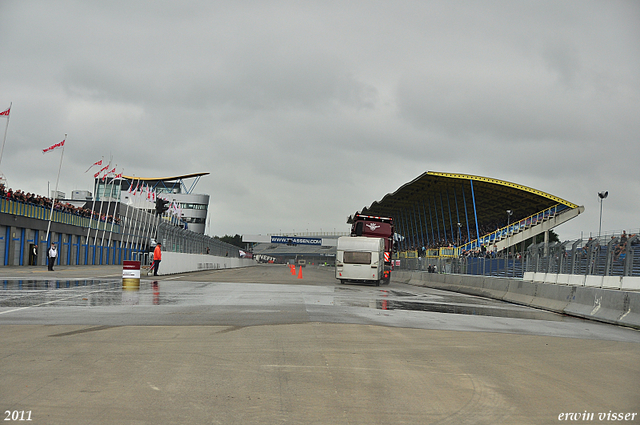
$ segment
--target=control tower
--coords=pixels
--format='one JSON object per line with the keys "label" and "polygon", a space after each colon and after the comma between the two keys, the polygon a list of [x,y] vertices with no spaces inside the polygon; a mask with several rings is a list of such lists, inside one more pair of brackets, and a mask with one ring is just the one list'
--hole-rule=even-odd
{"label": "control tower", "polygon": [[[181,221],[188,230],[197,233],[204,234],[206,223],[209,200],[210,196],[206,194],[198,194],[193,192],[201,177],[210,173],[195,173],[168,177],[146,177],[124,176],[120,179],[103,181],[96,178],[96,201],[109,198],[116,199],[125,204],[130,204],[133,198],[132,191],[144,185],[159,196],[177,205]],[[141,207],[145,209],[153,209],[153,203]],[[188,185],[185,180],[192,180]]]}

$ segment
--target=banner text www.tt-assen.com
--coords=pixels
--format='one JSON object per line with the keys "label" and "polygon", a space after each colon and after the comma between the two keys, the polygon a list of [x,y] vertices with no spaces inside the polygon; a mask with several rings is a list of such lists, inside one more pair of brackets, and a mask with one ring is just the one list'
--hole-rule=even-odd
{"label": "banner text www.tt-assen.com", "polygon": [[290,243],[302,245],[321,245],[323,239],[319,238],[309,238],[291,237],[275,236],[271,236],[271,243]]}

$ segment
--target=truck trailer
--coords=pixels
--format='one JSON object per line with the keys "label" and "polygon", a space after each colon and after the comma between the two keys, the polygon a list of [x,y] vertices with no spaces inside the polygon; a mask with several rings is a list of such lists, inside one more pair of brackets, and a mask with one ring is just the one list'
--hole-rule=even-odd
{"label": "truck trailer", "polygon": [[336,256],[336,277],[341,283],[350,282],[373,283],[378,286],[382,283],[390,283],[386,277],[384,256],[385,252],[385,242],[384,238],[379,238],[351,236],[338,237]]}

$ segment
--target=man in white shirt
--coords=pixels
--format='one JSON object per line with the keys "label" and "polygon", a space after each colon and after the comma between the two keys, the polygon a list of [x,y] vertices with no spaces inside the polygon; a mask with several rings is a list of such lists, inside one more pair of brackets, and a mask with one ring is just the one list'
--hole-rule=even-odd
{"label": "man in white shirt", "polygon": [[48,255],[48,270],[50,271],[54,271],[53,267],[58,255],[57,248],[55,244],[52,244],[52,245],[49,250]]}

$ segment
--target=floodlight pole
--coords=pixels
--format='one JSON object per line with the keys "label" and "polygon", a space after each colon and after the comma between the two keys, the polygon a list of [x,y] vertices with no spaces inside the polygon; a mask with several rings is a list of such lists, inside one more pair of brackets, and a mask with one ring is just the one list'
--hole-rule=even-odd
{"label": "floodlight pole", "polygon": [[599,228],[598,239],[600,239],[601,235],[602,216],[603,200],[607,198],[608,194],[608,191],[598,192],[598,194],[600,202],[600,211]]}
{"label": "floodlight pole", "polygon": [[[510,210],[506,210],[507,216],[508,216],[507,235],[507,253],[506,257],[507,275],[508,278],[509,266],[508,268],[509,263],[510,243],[510,218],[514,211]],[[515,269],[515,265],[514,263],[514,267]]]}

